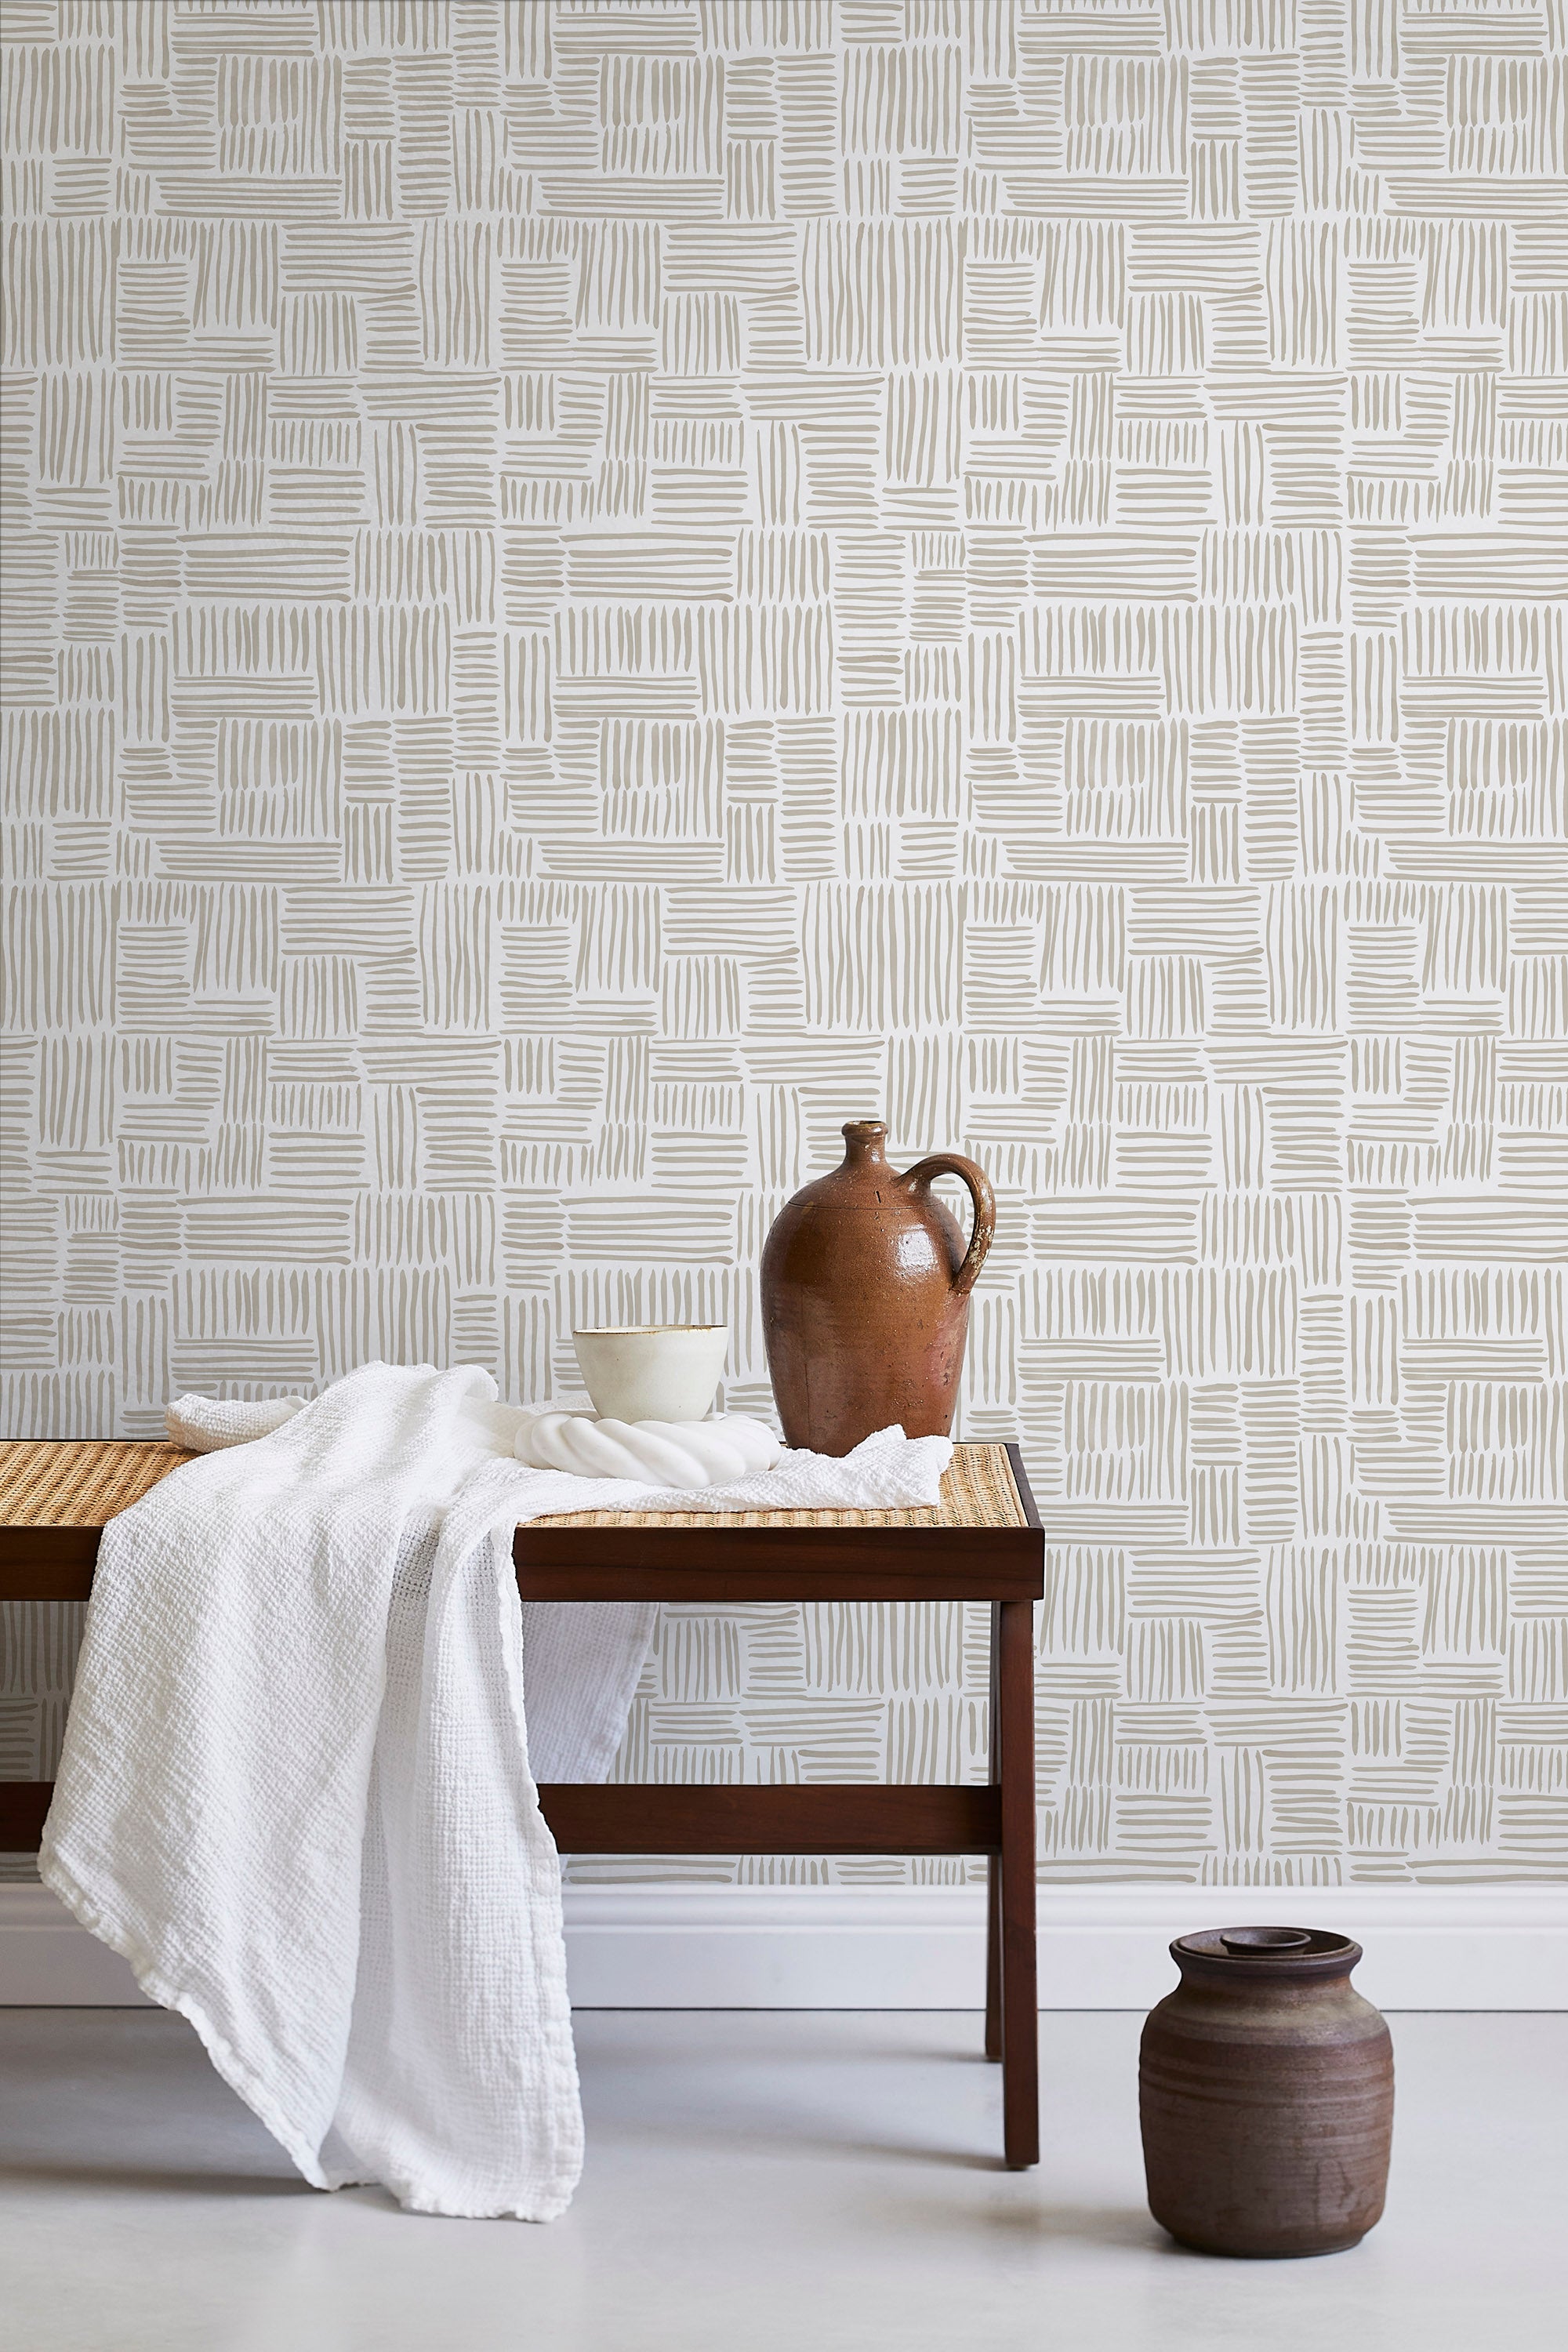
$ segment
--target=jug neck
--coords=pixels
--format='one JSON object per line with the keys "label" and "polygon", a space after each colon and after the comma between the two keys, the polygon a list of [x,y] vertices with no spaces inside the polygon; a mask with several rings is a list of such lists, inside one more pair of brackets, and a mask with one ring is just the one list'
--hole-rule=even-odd
{"label": "jug neck", "polygon": [[885,1165],[886,1125],[881,1121],[868,1120],[845,1123],[842,1129],[846,1144],[846,1165],[851,1167]]}

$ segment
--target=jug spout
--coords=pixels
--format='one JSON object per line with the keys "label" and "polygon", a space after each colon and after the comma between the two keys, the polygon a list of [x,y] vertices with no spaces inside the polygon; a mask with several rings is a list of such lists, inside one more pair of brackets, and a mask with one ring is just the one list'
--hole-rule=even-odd
{"label": "jug spout", "polygon": [[847,1149],[847,1160],[850,1165],[885,1162],[885,1149],[888,1131],[885,1123],[875,1119],[846,1122],[842,1129]]}

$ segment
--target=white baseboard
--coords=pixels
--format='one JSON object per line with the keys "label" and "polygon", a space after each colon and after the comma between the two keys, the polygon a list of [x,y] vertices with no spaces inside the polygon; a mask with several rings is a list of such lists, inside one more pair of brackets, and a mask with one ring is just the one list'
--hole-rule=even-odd
{"label": "white baseboard", "polygon": [[82,1929],[54,1895],[39,1885],[23,1883],[0,1885],[0,2006],[99,2006],[147,2005],[128,1963]]}
{"label": "white baseboard", "polygon": [[[578,2007],[975,2009],[983,2000],[984,1895],[979,1888],[723,1887],[634,1885],[567,1890],[569,1973]],[[1165,1945],[1196,1927],[1258,1922],[1332,1927],[1360,1939],[1367,1955],[1355,1980],[1369,1999],[1388,2009],[1535,2010],[1568,2008],[1568,1886],[1464,1885],[1452,1887],[1368,1885],[1311,1890],[1076,1882],[1042,1886],[1039,1898],[1041,2006],[1066,2009],[1147,2009],[1175,1982]],[[43,1887],[0,1885],[0,2005],[126,2005],[142,2000],[127,1964],[82,1931]]]}

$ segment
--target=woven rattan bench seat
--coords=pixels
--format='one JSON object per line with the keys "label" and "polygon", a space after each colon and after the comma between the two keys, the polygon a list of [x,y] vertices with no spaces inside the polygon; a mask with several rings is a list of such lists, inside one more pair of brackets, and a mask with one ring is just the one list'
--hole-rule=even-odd
{"label": "woven rattan bench seat", "polygon": [[[121,1440],[0,1440],[0,1527],[63,1527],[97,1530],[136,1501],[173,1469],[197,1456],[164,1443]],[[723,1514],[721,1524],[728,1528],[808,1527],[996,1528],[1028,1525],[1005,1444],[960,1444],[942,1483],[942,1503],[936,1508],[853,1511],[752,1511]],[[640,1525],[713,1528],[714,1513],[675,1510],[663,1512],[590,1511],[553,1516],[545,1525],[609,1528]]]}

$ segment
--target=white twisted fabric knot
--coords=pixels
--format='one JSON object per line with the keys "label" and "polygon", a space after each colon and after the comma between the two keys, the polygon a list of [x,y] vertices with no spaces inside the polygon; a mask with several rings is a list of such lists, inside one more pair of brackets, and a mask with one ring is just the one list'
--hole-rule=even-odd
{"label": "white twisted fabric knot", "polygon": [[740,1415],[721,1415],[704,1422],[627,1422],[557,1411],[522,1414],[513,1446],[518,1458],[538,1468],[559,1469],[584,1475],[631,1480],[684,1489],[720,1485],[775,1466],[784,1450],[778,1438],[760,1422]]}

